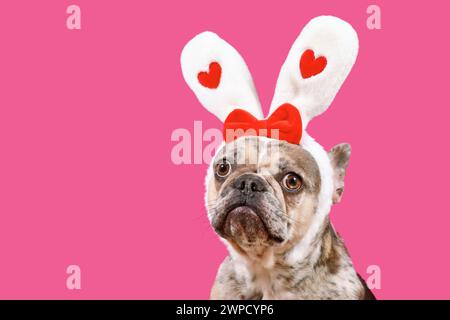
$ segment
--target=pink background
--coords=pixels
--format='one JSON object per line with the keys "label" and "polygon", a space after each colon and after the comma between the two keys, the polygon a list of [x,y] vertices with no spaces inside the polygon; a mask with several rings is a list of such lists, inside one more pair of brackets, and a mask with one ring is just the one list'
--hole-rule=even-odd
{"label": "pink background", "polygon": [[[0,298],[184,298],[188,299],[207,298],[218,266],[227,252],[209,227],[203,204],[205,165],[174,166],[170,158],[172,131],[177,128],[193,129],[193,120],[204,120],[204,128],[221,127],[220,123],[201,107],[182,79],[178,56],[185,42],[199,32],[208,29],[218,33],[233,44],[245,58],[251,70],[266,113],[280,67],[293,41],[306,22],[317,15],[332,14],[349,21],[358,31],[361,42],[359,60],[329,111],[310,125],[309,132],[327,148],[344,141],[351,143],[353,150],[343,202],[332,210],[332,219],[345,240],[358,271],[366,278],[365,269],[372,264],[380,265],[382,273],[382,290],[374,291],[378,298],[450,298],[450,282],[448,189],[450,153],[446,149],[449,132],[448,90],[449,48],[444,45],[448,36],[445,26],[450,8],[446,1],[374,1],[382,10],[382,31],[371,31],[366,28],[366,8],[372,1],[226,1],[222,3],[211,1],[1,1],[0,13]],[[77,3],[82,9],[82,31],[69,31],[66,27],[66,6]],[[66,266],[78,264],[82,271],[82,291],[66,290]]]}

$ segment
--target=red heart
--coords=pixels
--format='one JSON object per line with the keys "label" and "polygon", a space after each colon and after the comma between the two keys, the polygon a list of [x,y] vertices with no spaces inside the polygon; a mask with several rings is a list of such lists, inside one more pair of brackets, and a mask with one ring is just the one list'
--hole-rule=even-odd
{"label": "red heart", "polygon": [[215,89],[219,86],[221,77],[222,69],[219,63],[215,62],[211,62],[209,66],[209,71],[207,72],[200,72],[197,77],[200,84],[206,87],[211,89]]}
{"label": "red heart", "polygon": [[316,58],[313,50],[307,49],[302,55],[300,61],[300,70],[303,78],[306,79],[321,73],[325,68],[327,64],[327,59],[323,56]]}

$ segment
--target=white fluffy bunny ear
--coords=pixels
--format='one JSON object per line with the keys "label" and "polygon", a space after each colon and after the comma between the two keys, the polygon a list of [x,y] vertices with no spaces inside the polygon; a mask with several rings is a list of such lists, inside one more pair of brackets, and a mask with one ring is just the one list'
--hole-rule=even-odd
{"label": "white fluffy bunny ear", "polygon": [[257,118],[262,119],[262,114],[261,107],[254,87],[252,78],[245,62],[238,52],[229,44],[214,33],[210,32],[203,32],[195,37],[186,44],[181,54],[181,65],[184,78],[188,85],[206,109],[216,115],[223,123],[231,111],[239,108],[247,111]]}
{"label": "white fluffy bunny ear", "polygon": [[290,103],[299,109],[305,129],[310,120],[323,112],[328,108],[354,64],[357,56],[359,47],[357,34],[350,24],[338,18],[330,16],[321,16],[313,19],[306,25],[294,43],[280,72],[270,110],[271,115],[281,104]]}

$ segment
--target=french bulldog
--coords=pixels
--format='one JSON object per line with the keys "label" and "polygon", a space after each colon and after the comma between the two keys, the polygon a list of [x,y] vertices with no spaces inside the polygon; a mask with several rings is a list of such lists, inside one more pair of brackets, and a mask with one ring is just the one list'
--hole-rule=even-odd
{"label": "french bulldog", "polygon": [[211,299],[374,299],[373,295],[356,272],[342,240],[331,224],[329,216],[332,205],[341,200],[344,188],[344,179],[350,156],[350,146],[346,144],[337,145],[328,152],[305,131],[310,121],[327,110],[356,61],[359,45],[357,34],[350,24],[336,17],[320,16],[311,20],[295,40],[280,71],[268,117],[264,117],[248,67],[235,48],[212,32],[204,32],[196,36],[185,45],[181,54],[181,66],[184,79],[204,107],[224,123],[224,142],[213,158],[206,179],[206,209],[212,227],[228,248],[229,254],[220,267],[211,294]]}
{"label": "french bulldog", "polygon": [[322,198],[321,188],[325,179],[332,182],[333,192],[327,195],[334,204],[340,201],[344,190],[344,179],[350,155],[350,146],[346,144],[337,145],[328,154],[329,168],[323,173],[308,148],[278,140],[261,137],[242,137],[220,149],[210,167],[206,180],[206,205],[210,222],[215,231],[225,241],[230,253],[220,267],[211,294],[211,299],[374,299],[373,295],[355,271],[351,260],[343,242],[332,226],[328,217],[318,220],[317,215]]}

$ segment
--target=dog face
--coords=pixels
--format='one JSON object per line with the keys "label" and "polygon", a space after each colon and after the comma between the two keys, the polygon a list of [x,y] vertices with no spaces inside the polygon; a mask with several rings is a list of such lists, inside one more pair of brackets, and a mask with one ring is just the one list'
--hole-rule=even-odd
{"label": "dog face", "polygon": [[260,246],[279,246],[296,238],[301,238],[307,230],[318,203],[318,198],[321,186],[321,179],[319,167],[312,155],[301,146],[287,143],[287,142],[259,137],[242,137],[222,147],[216,155],[211,167],[211,171],[207,178],[207,205],[209,218],[216,233],[227,241],[243,250]]}
{"label": "dog face", "polygon": [[[311,224],[318,205],[322,181],[319,165],[310,152],[300,145],[291,144],[283,141],[259,137],[242,137],[223,146],[216,154],[206,181],[207,189],[206,199],[209,218],[212,226],[218,235],[226,240],[234,247],[240,251],[271,246],[281,248],[297,242],[305,235]],[[350,154],[350,147],[344,143],[333,148],[329,155],[333,171],[333,178],[335,191],[332,197],[334,202],[338,202],[343,192],[343,181]]]}

